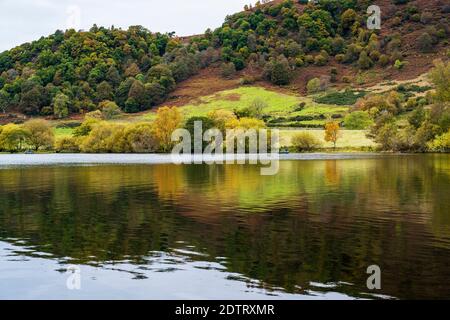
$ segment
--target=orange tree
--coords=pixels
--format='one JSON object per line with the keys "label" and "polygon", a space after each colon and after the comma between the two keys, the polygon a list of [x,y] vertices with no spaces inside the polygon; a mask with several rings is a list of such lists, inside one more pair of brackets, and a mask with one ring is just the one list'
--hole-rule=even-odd
{"label": "orange tree", "polygon": [[332,142],[334,145],[334,149],[336,149],[336,143],[340,136],[340,126],[338,122],[334,121],[333,121],[325,124],[325,141],[330,142]]}

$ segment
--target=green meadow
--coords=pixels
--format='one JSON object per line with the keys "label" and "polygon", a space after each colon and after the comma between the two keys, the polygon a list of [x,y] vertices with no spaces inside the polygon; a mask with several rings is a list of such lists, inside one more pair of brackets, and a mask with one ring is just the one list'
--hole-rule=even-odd
{"label": "green meadow", "polygon": [[[268,125],[272,127],[322,127],[329,118],[342,119],[345,114],[348,110],[350,106],[342,106],[318,103],[314,101],[312,97],[303,97],[291,94],[286,94],[261,87],[246,86],[235,89],[222,91],[213,95],[202,97],[180,108],[186,118],[194,116],[205,116],[212,111],[222,109],[233,111],[243,109],[249,106],[257,99],[263,101],[268,105],[263,110]],[[150,112],[142,117],[147,120],[152,120],[155,116],[155,112]]]}

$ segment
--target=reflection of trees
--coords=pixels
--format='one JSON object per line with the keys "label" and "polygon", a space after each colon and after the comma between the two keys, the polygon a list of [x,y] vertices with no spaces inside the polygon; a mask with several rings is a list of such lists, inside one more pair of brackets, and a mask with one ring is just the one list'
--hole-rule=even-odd
{"label": "reflection of trees", "polygon": [[211,257],[226,257],[227,269],[294,292],[297,286],[308,288],[309,281],[325,282],[344,281],[356,283],[350,293],[365,291],[366,269],[369,264],[379,264],[383,271],[383,293],[401,297],[449,296],[449,277],[448,272],[450,241],[449,203],[446,199],[450,177],[449,156],[414,156],[364,160],[283,162],[279,175],[272,177],[261,177],[257,166],[132,166],[66,167],[0,170],[0,235],[28,239],[28,243],[57,256],[69,256],[84,264],[90,261],[120,260],[130,256],[137,262],[151,251],[162,251],[177,247],[177,241],[184,241],[199,248]]}

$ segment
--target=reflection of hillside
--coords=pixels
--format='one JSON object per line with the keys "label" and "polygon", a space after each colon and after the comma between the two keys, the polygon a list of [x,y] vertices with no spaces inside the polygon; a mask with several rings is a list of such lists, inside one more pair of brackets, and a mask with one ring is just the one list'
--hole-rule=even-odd
{"label": "reflection of hillside", "polygon": [[[450,262],[450,203],[446,201],[450,179],[448,158],[429,156],[336,161],[288,161],[282,163],[280,173],[273,177],[261,177],[256,166],[176,166],[168,165],[146,166],[56,167],[0,170],[0,236],[24,239],[39,250],[62,257],[69,256],[81,263],[89,261],[121,260],[130,257],[138,264],[140,257],[154,251],[165,251],[178,246],[178,241],[193,245],[208,255],[197,259],[213,259],[224,256],[227,269],[289,290],[296,291],[295,285],[306,288],[311,280],[324,283],[338,280],[356,283],[355,292],[364,290],[367,263],[379,263],[386,275],[383,281],[385,293],[395,296],[449,296],[449,288],[438,284],[449,283],[447,269]],[[406,278],[399,282],[399,275]],[[424,288],[434,289],[425,293]]]}

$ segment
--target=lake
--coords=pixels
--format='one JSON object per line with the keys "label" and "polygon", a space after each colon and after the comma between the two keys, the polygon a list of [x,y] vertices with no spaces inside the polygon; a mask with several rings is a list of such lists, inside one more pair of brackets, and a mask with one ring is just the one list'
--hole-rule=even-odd
{"label": "lake", "polygon": [[[357,299],[450,298],[450,155],[294,155],[282,157],[279,173],[274,176],[261,176],[259,165],[172,165],[159,156],[75,155],[0,155],[0,299]],[[367,289],[367,267],[377,265],[381,270],[381,290]],[[75,275],[81,287],[70,290],[66,281]]]}

